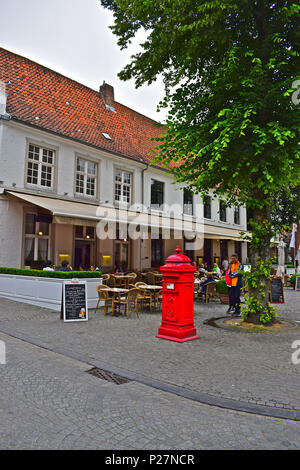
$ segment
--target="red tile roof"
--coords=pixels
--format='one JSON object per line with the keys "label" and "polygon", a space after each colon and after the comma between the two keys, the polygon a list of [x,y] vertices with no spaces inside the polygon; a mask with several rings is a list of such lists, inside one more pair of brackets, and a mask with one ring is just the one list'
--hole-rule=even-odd
{"label": "red tile roof", "polygon": [[[4,49],[0,47],[0,80],[6,84],[6,90],[8,94],[7,105],[7,112],[14,118],[39,128],[57,133],[97,147],[105,149],[149,164],[153,158],[148,152],[159,144],[148,139],[161,136],[162,128],[158,128],[155,121],[115,101],[115,113],[106,107],[100,93],[28,59]],[[108,140],[103,136],[102,132],[108,133],[112,140]]]}

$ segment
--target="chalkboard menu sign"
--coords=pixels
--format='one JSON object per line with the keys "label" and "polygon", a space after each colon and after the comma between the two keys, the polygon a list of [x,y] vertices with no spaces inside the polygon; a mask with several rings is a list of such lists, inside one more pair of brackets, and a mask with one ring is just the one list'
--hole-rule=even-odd
{"label": "chalkboard menu sign", "polygon": [[284,303],[284,295],[282,278],[280,277],[275,276],[270,279],[269,284],[270,303]]}
{"label": "chalkboard menu sign", "polygon": [[300,276],[296,276],[295,290],[300,290]]}
{"label": "chalkboard menu sign", "polygon": [[88,319],[87,299],[86,290],[86,281],[80,281],[76,279],[71,279],[73,280],[64,281],[63,290],[63,321],[87,321]]}

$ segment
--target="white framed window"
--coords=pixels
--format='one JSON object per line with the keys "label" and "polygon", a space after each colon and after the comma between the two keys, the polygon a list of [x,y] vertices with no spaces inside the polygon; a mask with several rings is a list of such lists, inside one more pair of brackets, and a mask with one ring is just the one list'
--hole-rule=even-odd
{"label": "white framed window", "polygon": [[154,209],[159,210],[163,210],[164,198],[164,182],[159,181],[154,179],[151,179],[151,196],[150,194],[151,208]]}
{"label": "white framed window", "polygon": [[184,188],[183,193],[183,213],[192,216],[194,213],[193,203],[194,203],[193,199],[193,195],[192,191],[186,188]]}
{"label": "white framed window", "polygon": [[31,265],[33,261],[45,261],[50,259],[50,248],[51,222],[49,217],[41,215],[41,216],[31,213],[27,213],[25,216],[24,243],[24,265],[26,266]]}
{"label": "white framed window", "polygon": [[131,203],[132,185],[132,173],[129,172],[124,170],[116,169],[115,174],[115,202],[120,203],[130,204]]}
{"label": "white framed window", "polygon": [[55,151],[52,149],[44,148],[40,146],[33,144],[29,144],[28,148],[27,165],[27,170],[26,181],[28,185],[31,185],[44,188],[53,189],[54,185],[55,161]]}
{"label": "white framed window", "polygon": [[238,206],[234,206],[234,224],[240,225],[240,207]]}
{"label": "white framed window", "polygon": [[84,159],[80,157],[77,157],[76,162],[76,174],[75,191],[77,195],[92,197],[96,197],[97,189],[97,174],[98,172],[97,163]]}

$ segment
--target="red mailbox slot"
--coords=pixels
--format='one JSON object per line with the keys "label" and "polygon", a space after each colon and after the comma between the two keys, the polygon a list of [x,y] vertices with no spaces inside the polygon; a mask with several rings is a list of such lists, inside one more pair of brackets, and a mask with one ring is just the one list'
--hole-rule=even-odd
{"label": "red mailbox slot", "polygon": [[165,265],[160,268],[163,274],[163,291],[162,314],[162,322],[157,337],[178,342],[183,342],[198,338],[194,324],[193,316],[194,296],[194,272],[196,268],[192,266],[189,258],[181,253],[181,249],[178,245],[175,251],[176,254],[168,257]]}

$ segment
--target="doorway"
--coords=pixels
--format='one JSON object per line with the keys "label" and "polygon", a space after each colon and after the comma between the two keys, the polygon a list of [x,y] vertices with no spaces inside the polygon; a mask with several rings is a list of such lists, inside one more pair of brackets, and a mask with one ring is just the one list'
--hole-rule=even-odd
{"label": "doorway", "polygon": [[212,265],[212,239],[204,239],[204,262],[206,262],[208,266],[209,269],[211,269]]}
{"label": "doorway", "polygon": [[80,265],[81,266],[86,267],[84,268],[89,269],[91,265],[91,261],[92,243],[88,241],[75,240],[75,253],[74,264],[75,269],[78,269]]}

